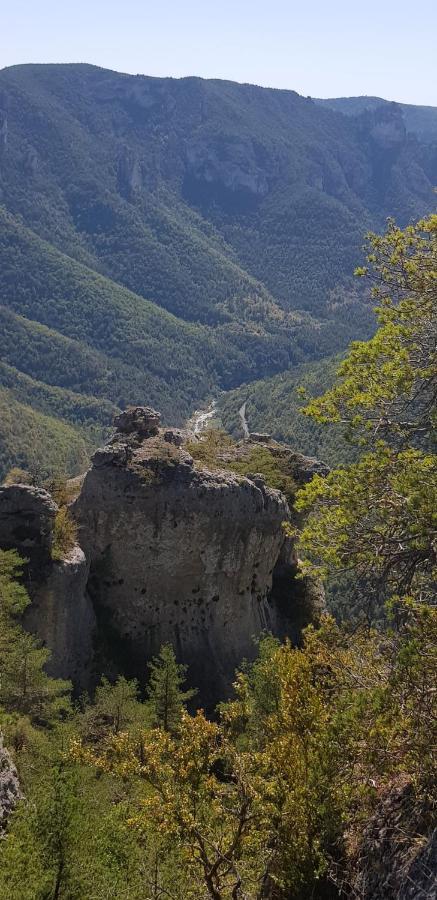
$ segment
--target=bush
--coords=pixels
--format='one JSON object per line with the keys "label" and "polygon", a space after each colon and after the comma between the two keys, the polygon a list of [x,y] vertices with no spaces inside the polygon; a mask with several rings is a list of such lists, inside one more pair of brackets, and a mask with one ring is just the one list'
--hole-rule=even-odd
{"label": "bush", "polygon": [[32,475],[27,471],[21,468],[17,467],[12,467],[6,475],[3,484],[7,486],[18,484],[32,485],[34,483],[34,479]]}
{"label": "bush", "polygon": [[56,515],[55,520],[52,549],[52,558],[55,560],[61,560],[71,551],[77,542],[77,525],[66,506],[61,506]]}

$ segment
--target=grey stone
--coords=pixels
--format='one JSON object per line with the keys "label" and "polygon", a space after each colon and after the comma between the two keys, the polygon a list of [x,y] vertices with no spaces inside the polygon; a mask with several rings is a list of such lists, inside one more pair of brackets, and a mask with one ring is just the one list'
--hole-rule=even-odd
{"label": "grey stone", "polygon": [[86,687],[92,658],[92,646],[94,623],[94,613],[86,591],[88,575],[88,564],[81,548],[77,546],[62,560],[56,561],[52,559],[53,528],[58,507],[48,492],[42,489],[25,485],[12,485],[0,488],[0,549],[16,549],[27,562],[24,569],[24,583],[31,601],[24,614],[23,625],[35,634],[52,653],[47,669],[54,676],[72,679],[77,687]]}
{"label": "grey stone", "polygon": [[22,797],[17,771],[14,765],[9,752],[3,745],[3,738],[0,732],[0,839],[6,827],[8,819],[11,813],[15,808],[18,802]]}
{"label": "grey stone", "polygon": [[41,488],[19,484],[14,484],[7,486],[0,487],[0,548],[5,549],[17,549],[21,556],[29,560],[31,570],[37,570],[50,562],[54,520],[58,507],[48,492]]}
{"label": "grey stone", "polygon": [[134,432],[143,437],[155,435],[158,433],[160,421],[160,413],[150,407],[136,406],[138,407],[130,407],[115,417],[114,424],[118,432],[125,434],[130,434]]}

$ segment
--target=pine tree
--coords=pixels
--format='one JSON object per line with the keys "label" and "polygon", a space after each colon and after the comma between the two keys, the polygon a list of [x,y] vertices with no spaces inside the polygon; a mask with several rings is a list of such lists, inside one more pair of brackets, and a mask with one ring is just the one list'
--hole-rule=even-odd
{"label": "pine tree", "polygon": [[182,687],[186,679],[187,667],[177,663],[173,649],[171,645],[165,644],[161,648],[158,656],[149,663],[150,676],[147,691],[152,712],[154,723],[170,733],[178,729],[181,719],[181,715],[187,701],[195,695],[196,691],[192,690],[183,691]]}
{"label": "pine tree", "polygon": [[130,681],[120,674],[113,684],[104,676],[96,689],[92,704],[85,703],[85,707],[79,719],[80,730],[86,740],[94,742],[102,740],[109,733],[117,734],[128,729],[131,733],[135,727],[141,728],[146,724],[147,716],[147,711],[144,704],[139,699],[139,688],[138,683],[135,679]]}
{"label": "pine tree", "polygon": [[22,628],[20,618],[30,601],[26,591],[20,582],[24,562],[15,551],[0,551],[0,706],[7,711],[24,716],[28,716],[34,722],[46,723],[69,710],[69,697],[70,683],[59,679],[53,679],[45,672],[44,668],[50,656],[50,652],[39,645],[37,639]]}
{"label": "pine tree", "polygon": [[437,380],[437,216],[432,216],[402,231],[390,222],[385,236],[369,235],[369,267],[357,270],[358,276],[371,277],[376,284],[372,292],[379,300],[377,311],[379,327],[371,341],[354,343],[338,371],[338,378],[332,389],[310,402],[304,412],[319,422],[341,422],[348,425],[352,436],[367,451],[357,463],[333,470],[326,479],[316,476],[299,494],[295,509],[310,512],[300,537],[300,546],[309,561],[303,569],[324,575],[333,569],[353,571],[374,592],[377,606],[392,596],[412,597],[421,602],[435,600],[437,476],[437,458],[433,450],[435,443]]}

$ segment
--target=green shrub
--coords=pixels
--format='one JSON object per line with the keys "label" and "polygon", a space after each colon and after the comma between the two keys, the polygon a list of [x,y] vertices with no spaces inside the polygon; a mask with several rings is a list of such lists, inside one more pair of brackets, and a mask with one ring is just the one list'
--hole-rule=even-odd
{"label": "green shrub", "polygon": [[5,477],[4,481],[4,485],[7,486],[18,484],[32,485],[34,482],[33,476],[27,471],[19,467],[12,467],[8,472]]}
{"label": "green shrub", "polygon": [[61,506],[56,514],[54,528],[52,551],[52,558],[55,560],[62,560],[73,548],[77,541],[77,525],[66,506]]}

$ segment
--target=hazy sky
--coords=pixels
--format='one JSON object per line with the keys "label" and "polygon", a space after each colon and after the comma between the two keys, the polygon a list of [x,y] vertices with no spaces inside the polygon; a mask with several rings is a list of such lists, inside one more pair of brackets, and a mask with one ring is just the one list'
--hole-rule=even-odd
{"label": "hazy sky", "polygon": [[3,5],[0,21],[0,66],[32,62],[87,62],[125,72],[164,76],[196,75],[223,78],[297,90],[301,94],[323,97],[369,94],[412,103],[437,105],[437,0],[363,0],[227,0],[52,0],[8,0]]}

